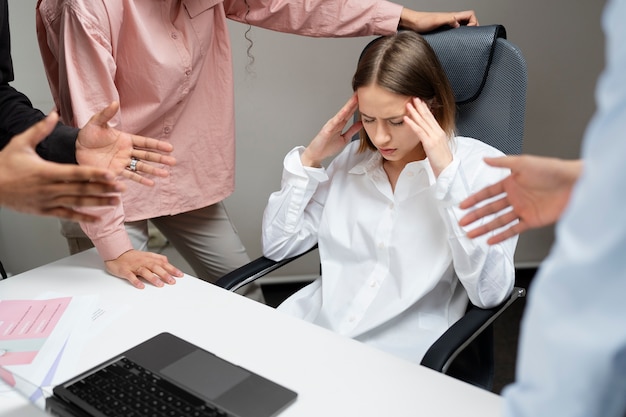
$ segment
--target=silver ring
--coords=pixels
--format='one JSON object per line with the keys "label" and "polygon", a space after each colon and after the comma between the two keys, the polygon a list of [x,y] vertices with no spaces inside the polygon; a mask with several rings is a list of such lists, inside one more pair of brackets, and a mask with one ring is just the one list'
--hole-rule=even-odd
{"label": "silver ring", "polygon": [[128,167],[129,170],[133,172],[135,172],[137,171],[137,167],[138,159],[134,157],[131,157],[131,161],[129,166]]}

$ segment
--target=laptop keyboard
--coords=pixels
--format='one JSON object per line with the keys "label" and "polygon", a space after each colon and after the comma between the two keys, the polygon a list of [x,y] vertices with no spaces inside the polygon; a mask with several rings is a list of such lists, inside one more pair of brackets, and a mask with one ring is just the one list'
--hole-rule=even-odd
{"label": "laptop keyboard", "polygon": [[127,358],[121,358],[87,377],[67,387],[69,391],[105,415],[114,417],[226,417],[231,415],[226,412],[206,403],[138,365]]}

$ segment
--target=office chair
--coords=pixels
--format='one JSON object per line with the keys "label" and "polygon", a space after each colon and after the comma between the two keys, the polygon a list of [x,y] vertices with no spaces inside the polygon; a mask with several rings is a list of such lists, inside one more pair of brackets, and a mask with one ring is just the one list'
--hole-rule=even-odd
{"label": "office chair", "polygon": [[[527,80],[525,60],[517,47],[506,40],[506,29],[500,25],[492,25],[441,30],[423,35],[435,51],[451,83],[457,105],[457,134],[479,139],[499,149],[507,154],[520,154],[522,149]],[[515,287],[508,299],[493,309],[483,309],[470,305],[465,315],[448,329],[429,349],[422,360],[422,365],[488,390],[492,390],[494,377],[494,342],[492,322],[519,298],[525,296],[525,289]],[[315,249],[314,247],[303,254],[279,261],[261,257],[217,280],[216,285],[233,291],[273,271]]]}

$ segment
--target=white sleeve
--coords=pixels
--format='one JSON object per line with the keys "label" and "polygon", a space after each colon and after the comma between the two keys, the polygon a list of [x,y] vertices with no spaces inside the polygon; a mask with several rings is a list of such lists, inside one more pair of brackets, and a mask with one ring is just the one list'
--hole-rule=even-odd
{"label": "white sleeve", "polygon": [[[439,203],[439,210],[448,231],[448,243],[451,250],[455,272],[468,294],[470,301],[478,307],[489,308],[500,304],[511,292],[515,279],[514,254],[517,242],[516,237],[495,245],[488,245],[487,240],[489,235],[470,240],[466,235],[466,230],[460,227],[458,221],[466,212],[458,207],[461,201],[481,189],[498,181],[508,175],[508,170],[496,169],[488,166],[482,161],[483,156],[500,156],[483,154],[479,156],[456,158],[437,178],[435,189],[435,196]],[[491,220],[492,216],[484,219],[483,223]],[[477,226],[473,223],[472,228]]]}
{"label": "white sleeve", "polygon": [[328,176],[324,168],[312,168],[302,166],[300,156],[305,147],[297,147],[288,153],[284,160],[284,166],[280,190],[271,194],[263,215],[262,232],[263,254],[270,259],[278,260],[301,253],[314,246],[317,242],[317,235],[318,227],[323,208],[323,193],[316,193],[320,183],[328,182]]}

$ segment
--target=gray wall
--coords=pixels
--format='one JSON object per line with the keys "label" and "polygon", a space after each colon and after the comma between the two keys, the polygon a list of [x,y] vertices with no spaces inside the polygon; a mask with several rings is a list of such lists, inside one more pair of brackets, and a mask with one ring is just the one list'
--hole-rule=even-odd
{"label": "gray wall", "polygon": [[[283,155],[295,145],[308,143],[321,126],[350,96],[350,80],[358,54],[368,39],[312,39],[276,33],[257,28],[252,29],[254,63],[248,70],[247,43],[244,37],[245,26],[234,22],[230,26],[233,45],[237,111],[237,190],[227,201],[227,207],[252,257],[260,255],[260,221],[267,196],[278,187]],[[403,5],[418,10],[458,10],[474,8],[482,24],[500,23],[506,26],[509,40],[520,46],[528,62],[529,84],[524,152],[572,159],[577,156],[585,126],[594,110],[593,93],[597,77],[603,65],[603,39],[599,19],[604,1],[573,2],[565,0],[540,1],[536,0],[447,0],[432,2],[406,0]],[[66,243],[59,237],[57,220],[18,214],[2,208],[0,212],[0,255],[8,270],[17,273],[67,255]],[[42,110],[47,111],[52,105],[37,48],[34,30],[34,0],[10,0],[14,62],[16,69],[16,87],[26,93]],[[551,227],[526,233],[520,239],[516,259],[519,266],[538,264],[548,253],[553,237]],[[317,273],[317,261],[311,256],[283,273],[299,275]]]}

